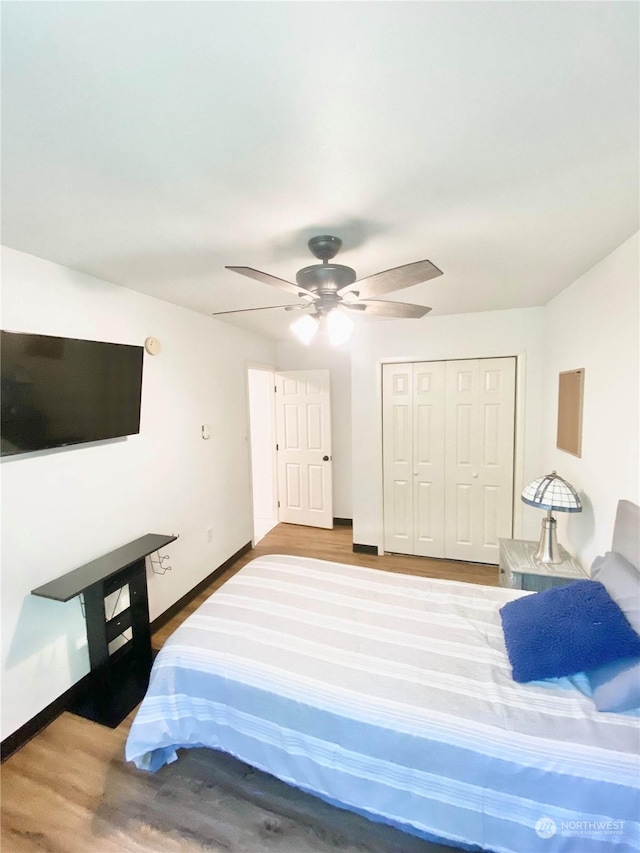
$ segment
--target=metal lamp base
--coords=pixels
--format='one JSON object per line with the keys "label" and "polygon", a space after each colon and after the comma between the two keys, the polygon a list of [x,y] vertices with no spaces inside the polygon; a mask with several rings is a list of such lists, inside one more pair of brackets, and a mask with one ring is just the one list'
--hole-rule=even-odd
{"label": "metal lamp base", "polygon": [[557,524],[556,520],[549,514],[542,520],[542,528],[539,546],[534,558],[538,562],[554,564],[558,564],[562,562],[562,558],[559,551],[556,532]]}

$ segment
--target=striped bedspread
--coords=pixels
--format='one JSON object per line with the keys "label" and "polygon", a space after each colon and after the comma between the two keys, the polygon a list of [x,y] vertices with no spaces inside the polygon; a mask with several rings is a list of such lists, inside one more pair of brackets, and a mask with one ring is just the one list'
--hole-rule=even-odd
{"label": "striped bedspread", "polygon": [[522,592],[416,577],[304,558],[276,555],[254,559],[212,595],[169,639],[156,659],[148,691],[128,735],[126,758],[151,771],[176,758],[177,748],[203,746],[220,749],[299,788],[412,833],[473,849],[519,853],[602,853],[640,850],[639,746],[640,720],[632,714],[603,714],[567,679],[521,686],[512,681],[497,609]]}

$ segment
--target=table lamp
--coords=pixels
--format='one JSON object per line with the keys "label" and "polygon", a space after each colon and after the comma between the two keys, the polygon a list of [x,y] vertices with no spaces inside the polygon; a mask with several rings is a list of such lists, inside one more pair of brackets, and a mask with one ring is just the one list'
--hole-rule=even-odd
{"label": "table lamp", "polygon": [[559,552],[556,532],[557,524],[556,519],[552,517],[552,511],[576,513],[582,511],[582,503],[575,489],[554,471],[550,474],[537,479],[528,484],[523,491],[521,497],[522,501],[531,506],[547,510],[547,514],[543,521],[539,546],[534,558],[538,562],[557,564],[562,562],[562,558]]}

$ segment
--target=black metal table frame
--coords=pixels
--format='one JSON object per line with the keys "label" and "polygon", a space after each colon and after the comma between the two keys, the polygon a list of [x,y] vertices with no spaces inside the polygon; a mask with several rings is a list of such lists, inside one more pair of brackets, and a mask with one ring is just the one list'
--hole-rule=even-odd
{"label": "black metal table frame", "polygon": [[[142,699],[146,690],[153,661],[148,601],[145,557],[176,540],[174,535],[148,534],[33,590],[34,595],[64,602],[82,594],[84,601],[88,649],[91,675],[87,689],[84,694],[69,710],[81,716],[114,729]],[[129,589],[129,606],[112,618],[106,618],[105,598],[127,585]],[[131,640],[113,653],[109,652],[109,644],[128,629],[132,632]]]}

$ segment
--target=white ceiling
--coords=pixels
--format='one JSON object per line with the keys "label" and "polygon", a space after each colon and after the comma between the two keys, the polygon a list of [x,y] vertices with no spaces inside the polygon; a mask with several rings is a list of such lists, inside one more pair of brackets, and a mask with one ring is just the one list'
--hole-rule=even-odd
{"label": "white ceiling", "polygon": [[[345,242],[337,261],[356,268],[359,277],[427,257],[446,273],[440,278],[388,297],[432,306],[430,315],[542,305],[638,229],[639,143],[639,6],[628,2],[24,2],[2,2],[3,78],[3,244],[205,313],[297,301],[295,297],[223,269],[226,264],[252,266],[292,281],[298,268],[315,262],[305,245],[313,234],[334,233]],[[274,310],[241,315],[228,320],[275,337],[287,337],[292,313]]]}

